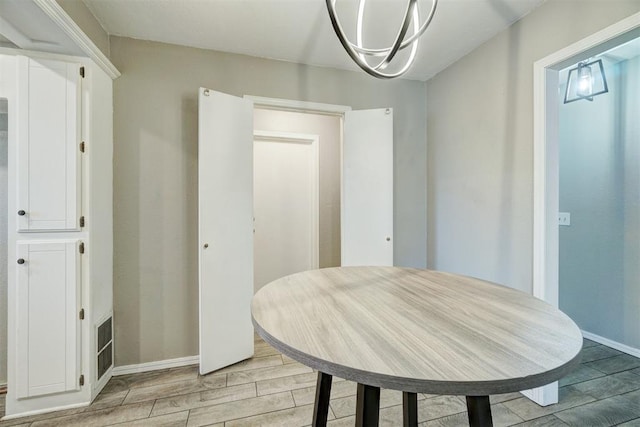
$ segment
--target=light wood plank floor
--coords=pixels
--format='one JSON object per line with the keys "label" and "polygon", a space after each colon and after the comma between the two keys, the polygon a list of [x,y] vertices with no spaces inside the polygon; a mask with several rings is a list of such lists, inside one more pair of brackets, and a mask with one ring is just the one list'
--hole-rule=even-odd
{"label": "light wood plank floor", "polygon": [[[262,341],[256,339],[256,357],[205,376],[199,376],[195,366],[123,376],[113,378],[93,404],[89,407],[0,422],[0,427],[17,426],[25,427],[56,426],[213,426],[220,427],[253,426],[308,426],[312,415],[316,375],[312,370],[280,354]],[[495,426],[609,426],[618,425],[640,427],[640,360],[585,339],[582,363],[579,368],[560,382],[560,404],[542,408],[516,393],[491,397]],[[420,395],[419,418],[422,426],[467,426],[464,397]],[[329,418],[329,426],[354,426],[356,384],[334,378]],[[383,390],[381,394],[381,426],[401,426],[401,392]],[[0,414],[4,413],[4,396],[0,396]]]}

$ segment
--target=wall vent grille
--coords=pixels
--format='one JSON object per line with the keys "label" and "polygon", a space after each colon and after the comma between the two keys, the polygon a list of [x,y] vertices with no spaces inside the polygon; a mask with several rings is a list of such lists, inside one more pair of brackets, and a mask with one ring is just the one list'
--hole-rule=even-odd
{"label": "wall vent grille", "polygon": [[112,326],[112,317],[110,317],[97,328],[97,379],[99,380],[108,370],[113,364]]}

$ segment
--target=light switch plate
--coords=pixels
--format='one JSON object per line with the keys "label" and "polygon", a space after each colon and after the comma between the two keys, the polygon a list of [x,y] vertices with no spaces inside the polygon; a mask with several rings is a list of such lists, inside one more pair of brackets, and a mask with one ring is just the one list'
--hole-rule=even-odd
{"label": "light switch plate", "polygon": [[560,212],[558,215],[558,221],[559,226],[570,226],[570,213],[566,212]]}

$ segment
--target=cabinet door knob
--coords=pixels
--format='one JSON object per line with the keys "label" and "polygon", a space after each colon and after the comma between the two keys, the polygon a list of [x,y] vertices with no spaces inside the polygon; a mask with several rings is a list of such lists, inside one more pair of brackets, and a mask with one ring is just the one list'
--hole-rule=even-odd
{"label": "cabinet door knob", "polygon": [[390,237],[386,237],[386,241],[390,241],[392,239]]}
{"label": "cabinet door knob", "polygon": [[25,263],[25,260],[23,258],[19,258],[17,261],[17,263],[21,265]]}
{"label": "cabinet door knob", "polygon": [[19,216],[23,216],[27,213],[23,210],[19,210],[18,213]]}

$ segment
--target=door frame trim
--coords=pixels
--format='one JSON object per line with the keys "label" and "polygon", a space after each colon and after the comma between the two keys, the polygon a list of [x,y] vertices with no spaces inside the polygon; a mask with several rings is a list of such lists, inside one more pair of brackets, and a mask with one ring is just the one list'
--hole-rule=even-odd
{"label": "door frame trim", "polygon": [[[558,230],[559,192],[558,120],[560,96],[558,90],[560,70],[632,39],[640,36],[640,13],[636,13],[612,25],[535,62],[533,66],[533,103],[534,123],[533,147],[534,153],[533,202],[533,295],[558,308],[559,290],[559,234]],[[526,396],[543,406],[558,402],[558,386],[556,382],[546,386],[522,392]]]}
{"label": "door frame trim", "polygon": [[[312,167],[311,174],[312,180],[311,184],[312,188],[312,211],[311,220],[313,229],[312,234],[312,269],[319,269],[319,146],[319,136],[314,134],[295,133],[283,131],[276,131],[254,130],[254,147],[257,139],[257,141],[295,143],[310,144],[312,151]],[[255,147],[254,149],[254,163],[255,161]]]}
{"label": "door frame trim", "polygon": [[55,0],[32,0],[52,21],[56,23],[61,30],[93,61],[113,80],[119,77],[121,73],[110,60],[95,44]]}
{"label": "door frame trim", "polygon": [[350,106],[303,101],[264,97],[248,95],[244,95],[244,98],[251,100],[254,104],[254,108],[258,108],[274,110],[279,110],[299,112],[313,114],[319,114],[339,116],[343,117],[345,112],[353,110]]}

